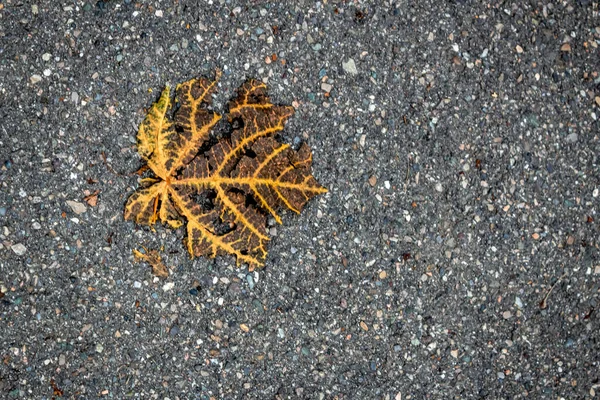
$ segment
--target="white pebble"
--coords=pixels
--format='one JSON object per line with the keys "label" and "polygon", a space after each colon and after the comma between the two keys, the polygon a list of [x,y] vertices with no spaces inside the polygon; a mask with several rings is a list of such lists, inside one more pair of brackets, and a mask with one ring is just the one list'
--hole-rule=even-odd
{"label": "white pebble", "polygon": [[12,245],[11,248],[14,253],[20,256],[24,255],[27,251],[27,249],[23,244],[19,243]]}
{"label": "white pebble", "polygon": [[85,213],[87,209],[85,205],[83,203],[69,200],[65,202],[72,210],[75,214],[80,214]]}
{"label": "white pebble", "polygon": [[345,72],[353,75],[359,74],[355,63],[355,61],[351,58],[346,61],[347,62],[342,62],[342,66]]}
{"label": "white pebble", "polygon": [[359,140],[359,145],[360,143],[361,147],[365,147],[366,135],[361,135],[361,136]]}
{"label": "white pebble", "polygon": [[333,86],[330,84],[326,83],[322,83],[321,85],[321,89],[326,92],[330,92],[331,91]]}
{"label": "white pebble", "polygon": [[515,304],[519,309],[523,309],[523,303],[519,296],[515,297]]}

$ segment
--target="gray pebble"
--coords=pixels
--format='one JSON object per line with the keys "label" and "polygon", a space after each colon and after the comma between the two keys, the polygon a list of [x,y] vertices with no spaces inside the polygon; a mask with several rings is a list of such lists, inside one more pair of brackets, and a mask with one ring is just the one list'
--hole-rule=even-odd
{"label": "gray pebble", "polygon": [[358,74],[358,71],[356,67],[355,62],[352,58],[351,58],[346,61],[347,62],[342,62],[342,66],[345,72],[349,74],[354,75]]}

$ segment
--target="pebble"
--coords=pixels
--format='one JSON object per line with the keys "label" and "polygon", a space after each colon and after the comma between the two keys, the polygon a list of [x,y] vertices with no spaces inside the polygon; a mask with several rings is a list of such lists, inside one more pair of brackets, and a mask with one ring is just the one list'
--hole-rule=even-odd
{"label": "pebble", "polygon": [[135,289],[136,288],[141,288],[142,286],[141,282],[137,281],[135,281],[133,285]]}
{"label": "pebble", "polygon": [[321,85],[321,89],[326,92],[330,92],[332,90],[333,86],[330,84],[326,83],[322,83]]}
{"label": "pebble", "polygon": [[523,303],[519,296],[515,297],[515,304],[519,309],[523,309]]}
{"label": "pebble", "polygon": [[358,71],[356,67],[355,62],[352,58],[351,58],[346,61],[347,62],[342,62],[342,66],[345,72],[351,74],[351,75],[355,75],[358,74]]}
{"label": "pebble", "polygon": [[65,365],[66,361],[66,358],[64,354],[61,354],[59,357],[59,365],[61,366]]}
{"label": "pebble", "polygon": [[577,142],[578,138],[578,137],[577,133],[572,133],[568,135],[567,134],[566,141],[572,143]]}
{"label": "pebble", "polygon": [[83,203],[69,200],[65,202],[72,210],[75,214],[79,215],[86,212],[87,208],[86,207]]}
{"label": "pebble", "polygon": [[437,183],[435,186],[435,190],[438,192],[442,192],[443,191],[443,187],[441,183]]}
{"label": "pebble", "polygon": [[5,207],[0,207],[0,216],[5,216],[7,211],[7,208]]}
{"label": "pebble", "polygon": [[502,313],[504,319],[508,319],[512,317],[512,315],[511,311],[505,311],[504,313],[503,311],[503,315]]}
{"label": "pebble", "polygon": [[49,53],[44,53],[42,56],[43,61],[47,61],[46,62],[50,60],[51,56],[51,54]]}
{"label": "pebble", "polygon": [[12,244],[11,248],[14,253],[20,256],[22,256],[27,253],[27,249],[22,243],[18,243],[13,245]]}
{"label": "pebble", "polygon": [[33,223],[32,226],[33,229],[37,230],[41,229],[41,224],[37,221]]}
{"label": "pebble", "polygon": [[246,277],[246,279],[248,283],[249,288],[252,290],[254,287],[254,280],[252,276],[253,275],[248,274]]}
{"label": "pebble", "polygon": [[43,72],[43,75],[47,77],[49,77],[52,73],[53,72],[49,69],[45,69]]}
{"label": "pebble", "polygon": [[162,290],[165,292],[169,291],[169,290],[173,289],[174,285],[174,283],[173,282],[169,282],[164,285],[163,284]]}
{"label": "pebble", "polygon": [[33,84],[35,84],[41,81],[42,79],[41,75],[35,74],[30,77],[30,82]]}

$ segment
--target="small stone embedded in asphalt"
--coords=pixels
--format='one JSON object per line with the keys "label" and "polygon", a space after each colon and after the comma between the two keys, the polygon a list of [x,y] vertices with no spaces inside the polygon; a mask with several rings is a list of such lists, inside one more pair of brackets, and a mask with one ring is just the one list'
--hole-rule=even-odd
{"label": "small stone embedded in asphalt", "polygon": [[30,82],[33,84],[39,83],[42,79],[41,75],[35,74],[30,77]]}
{"label": "small stone embedded in asphalt", "polygon": [[358,71],[356,67],[355,62],[352,58],[350,58],[344,62],[342,62],[342,66],[344,71],[349,74],[354,75],[358,74]]}
{"label": "small stone embedded in asphalt", "polygon": [[67,200],[66,203],[71,209],[74,213],[78,215],[82,214],[86,212],[87,208],[83,203],[70,200]]}
{"label": "small stone embedded in asphalt", "polygon": [[330,84],[326,83],[322,83],[321,85],[321,89],[326,92],[330,92],[332,90],[333,86]]}
{"label": "small stone embedded in asphalt", "polygon": [[574,132],[566,136],[566,141],[572,143],[577,142],[578,138],[578,137],[577,133]]}
{"label": "small stone embedded in asphalt", "polygon": [[26,254],[27,250],[26,246],[21,243],[19,243],[12,245],[11,248],[14,253],[20,256],[22,256]]}
{"label": "small stone embedded in asphalt", "polygon": [[519,296],[515,297],[515,304],[519,309],[523,309],[523,303]]}

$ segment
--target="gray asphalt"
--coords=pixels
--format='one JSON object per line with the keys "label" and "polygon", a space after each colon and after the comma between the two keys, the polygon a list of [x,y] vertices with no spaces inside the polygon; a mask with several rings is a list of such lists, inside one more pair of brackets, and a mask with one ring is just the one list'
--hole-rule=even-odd
{"label": "gray asphalt", "polygon": [[[422,1],[150,1],[46,1],[0,0],[0,398],[5,399],[243,399],[557,399],[594,398],[600,390],[599,296],[600,292],[599,208],[600,174],[600,21],[597,1],[534,2]],[[314,153],[313,174],[330,192],[312,200],[301,215],[285,212],[282,225],[272,225],[267,266],[258,272],[236,267],[233,257],[190,260],[181,242],[185,233],[160,226],[154,231],[123,220],[124,201],[139,186],[135,172],[142,164],[134,146],[137,127],[164,86],[199,76],[212,76],[218,67],[224,71],[213,105],[220,113],[246,78],[266,81],[273,102],[297,107],[281,138],[288,143],[308,142]],[[172,273],[164,281],[153,276],[148,265],[135,262],[131,251],[143,246],[161,251]],[[98,191],[96,206],[82,199]]]}

